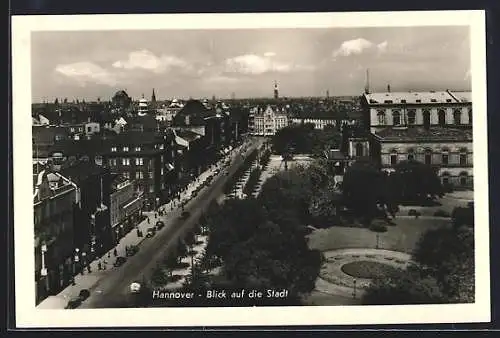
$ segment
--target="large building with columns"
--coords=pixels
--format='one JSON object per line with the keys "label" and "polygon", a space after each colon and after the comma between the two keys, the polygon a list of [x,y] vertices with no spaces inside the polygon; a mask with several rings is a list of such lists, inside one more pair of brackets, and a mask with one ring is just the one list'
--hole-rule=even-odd
{"label": "large building with columns", "polygon": [[471,92],[454,92],[448,91],[367,93],[363,95],[362,104],[364,108],[365,126],[369,126],[370,135],[369,139],[350,138],[350,147],[351,156],[356,157],[358,151],[365,156],[367,152],[379,163],[382,169],[390,171],[400,161],[413,159],[437,168],[442,183],[469,188],[473,187],[473,151],[472,128],[472,107]]}

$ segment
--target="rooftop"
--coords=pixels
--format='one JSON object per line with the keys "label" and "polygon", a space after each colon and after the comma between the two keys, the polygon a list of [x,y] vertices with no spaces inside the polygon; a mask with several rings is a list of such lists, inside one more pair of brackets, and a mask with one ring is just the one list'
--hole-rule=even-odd
{"label": "rooftop", "polygon": [[364,94],[366,101],[370,104],[418,104],[441,103],[471,103],[471,92],[431,91],[428,92],[385,92]]}
{"label": "rooftop", "polygon": [[443,141],[447,140],[452,141],[472,141],[472,130],[468,129],[437,128],[431,128],[427,130],[423,128],[411,128],[405,129],[387,128],[378,132],[374,133],[374,136],[384,141],[422,141],[420,142],[429,141]]}

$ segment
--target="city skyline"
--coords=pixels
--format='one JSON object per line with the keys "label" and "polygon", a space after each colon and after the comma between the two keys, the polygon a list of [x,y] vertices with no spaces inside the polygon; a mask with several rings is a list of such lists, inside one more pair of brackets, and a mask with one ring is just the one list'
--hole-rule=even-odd
{"label": "city skyline", "polygon": [[154,87],[157,100],[177,98],[229,98],[234,94],[236,98],[259,97],[273,97],[274,80],[279,83],[280,96],[291,97],[324,96],[328,90],[330,96],[358,95],[364,90],[366,82],[366,70],[370,69],[370,87],[372,91],[385,91],[389,84],[393,91],[424,90],[470,90],[470,43],[468,27],[415,27],[366,28],[195,30],[120,31],[38,32],[32,33],[32,103],[62,99],[109,100],[116,91],[123,89],[135,100],[143,95],[149,99]]}

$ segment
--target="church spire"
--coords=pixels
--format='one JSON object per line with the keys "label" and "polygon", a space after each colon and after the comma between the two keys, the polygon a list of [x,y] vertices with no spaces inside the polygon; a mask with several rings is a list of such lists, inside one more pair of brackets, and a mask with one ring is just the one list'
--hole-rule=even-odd
{"label": "church spire", "polygon": [[151,100],[152,103],[155,103],[156,101],[155,91],[154,88],[153,88]]}

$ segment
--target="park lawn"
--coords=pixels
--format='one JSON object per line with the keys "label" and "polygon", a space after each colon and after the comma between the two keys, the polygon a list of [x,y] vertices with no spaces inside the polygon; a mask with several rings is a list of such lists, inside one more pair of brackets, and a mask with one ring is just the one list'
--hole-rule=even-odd
{"label": "park lawn", "polygon": [[[405,252],[411,254],[417,242],[422,234],[428,230],[450,225],[451,221],[448,219],[395,219],[395,226],[387,226],[388,231],[384,233],[379,233],[379,248],[384,249]],[[309,235],[309,245],[311,249],[316,249],[323,251],[347,248],[376,248],[377,244],[377,233],[365,228],[343,227],[335,226],[327,229],[318,229]]]}
{"label": "park lawn", "polygon": [[331,306],[342,305],[340,306],[349,305],[360,305],[361,303],[360,299],[353,299],[352,297],[348,297],[339,295],[333,295],[313,290],[309,295],[302,300],[303,305],[312,306]]}

